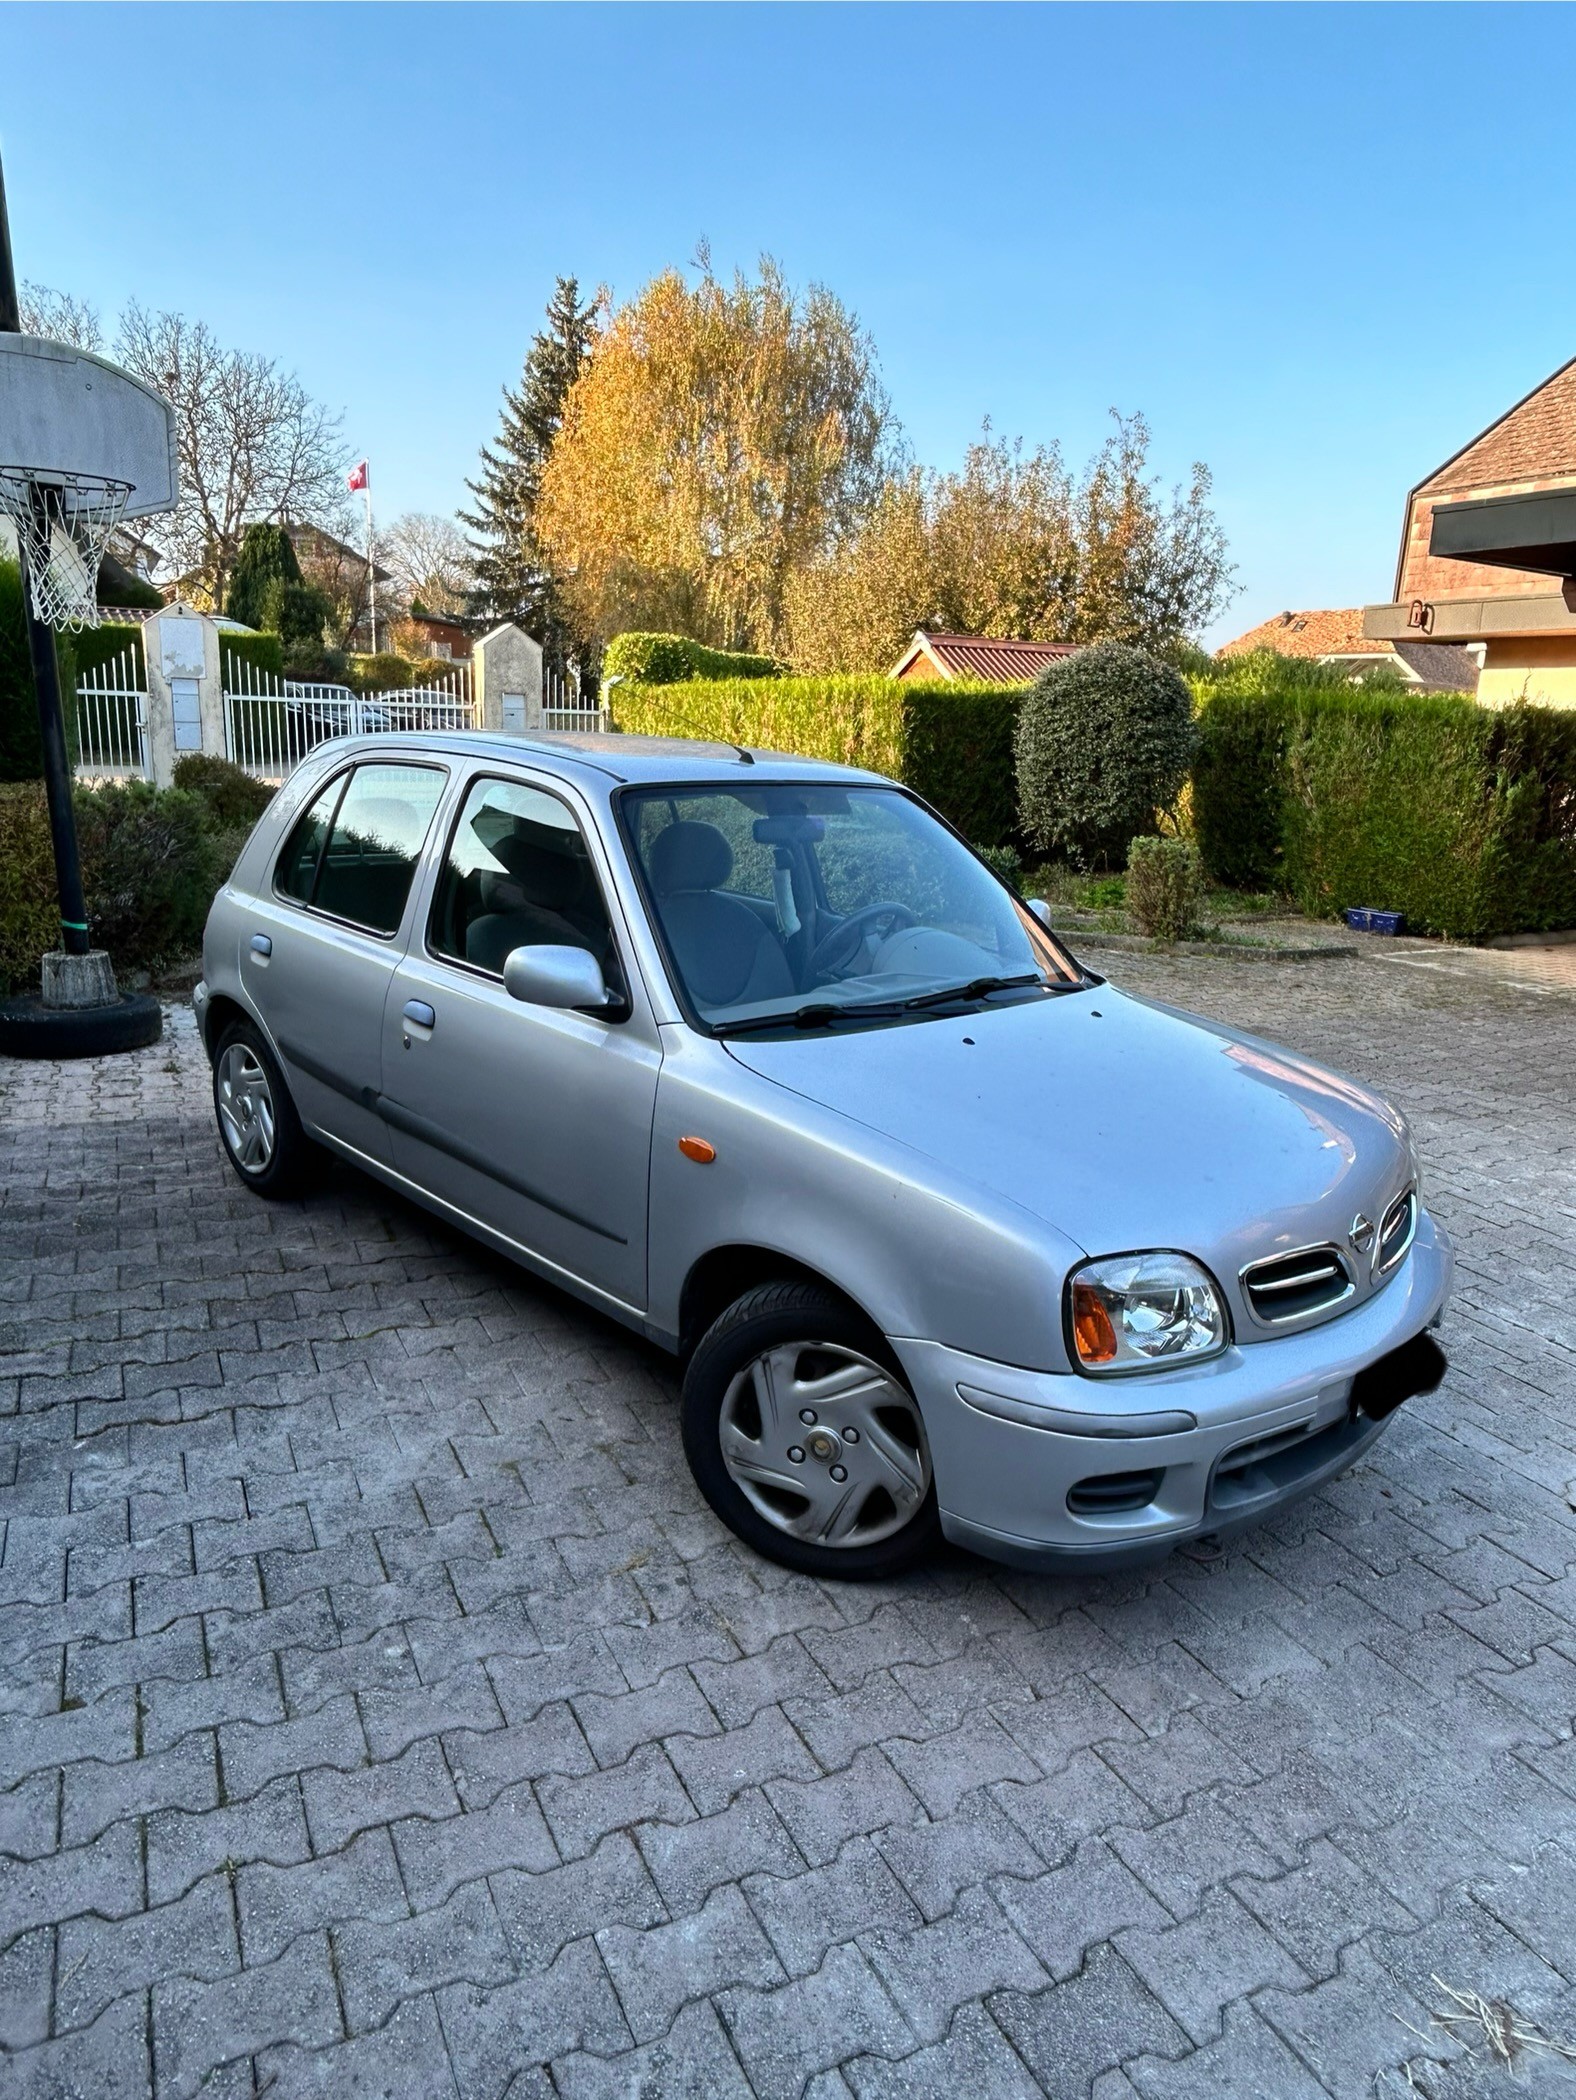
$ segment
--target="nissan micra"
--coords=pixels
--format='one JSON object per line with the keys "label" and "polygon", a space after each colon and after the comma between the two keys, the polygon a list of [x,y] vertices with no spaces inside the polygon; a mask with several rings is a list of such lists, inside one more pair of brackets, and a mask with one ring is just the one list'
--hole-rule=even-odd
{"label": "nissan micra", "polygon": [[321,1145],[681,1358],[683,1445],[700,1490],[722,1520],[762,1554],[819,1576],[881,1577],[945,1538],[1021,1567],[1108,1567],[1252,1524],[1353,1464],[1401,1401],[1438,1384],[1445,1360],[1431,1336],[1452,1279],[1449,1242],[1421,1204],[1417,1161],[1403,1117],[1368,1089],[1274,1045],[1122,992],[1086,969],[938,816],[901,786],[863,771],[715,745],[632,737],[387,734],[317,747],[278,792],[211,908],[196,999],[222,1140],[236,1173],[262,1196],[297,1188]]}

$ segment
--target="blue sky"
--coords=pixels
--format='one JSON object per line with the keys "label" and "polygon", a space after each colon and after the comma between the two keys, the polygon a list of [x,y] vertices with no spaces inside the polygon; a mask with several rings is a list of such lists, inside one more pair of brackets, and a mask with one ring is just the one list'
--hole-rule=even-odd
{"label": "blue sky", "polygon": [[1542,7],[480,7],[7,7],[0,14],[0,124],[19,273],[117,308],[129,296],[205,318],[224,340],[278,356],[345,416],[347,458],[370,456],[379,512],[454,508],[559,270],[625,294],[707,237],[719,268],[775,253],[793,280],[829,283],[872,329],[895,408],[920,460],[953,465],[988,414],[998,431],[1088,455],[1112,406],[1147,414],[1167,478],[1207,460],[1243,587],[1216,640],[1278,609],[1386,598],[1406,488],[1576,350],[1576,297],[1567,258],[1576,182],[1567,115],[1576,85],[1576,14]]}

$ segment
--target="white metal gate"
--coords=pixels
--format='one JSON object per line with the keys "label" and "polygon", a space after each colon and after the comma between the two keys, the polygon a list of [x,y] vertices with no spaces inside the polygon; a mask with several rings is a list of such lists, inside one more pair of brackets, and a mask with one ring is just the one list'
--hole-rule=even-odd
{"label": "white metal gate", "polygon": [[88,781],[150,778],[146,710],[146,673],[140,636],[114,657],[98,665],[78,670],[75,681],[76,776]]}
{"label": "white metal gate", "polygon": [[594,701],[586,703],[578,677],[567,680],[548,666],[544,666],[542,697],[542,727],[549,731],[601,732],[607,729],[607,713]]}
{"label": "white metal gate", "polygon": [[282,680],[234,655],[224,658],[224,708],[227,752],[232,761],[261,778],[281,781],[314,746],[331,738],[401,731],[457,731],[476,727],[469,666],[458,664],[430,684],[358,696],[347,686]]}

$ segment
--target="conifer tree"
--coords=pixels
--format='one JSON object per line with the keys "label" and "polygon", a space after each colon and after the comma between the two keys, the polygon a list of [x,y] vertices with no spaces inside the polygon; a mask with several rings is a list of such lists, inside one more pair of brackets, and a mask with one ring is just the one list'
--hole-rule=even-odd
{"label": "conifer tree", "polygon": [[459,515],[473,536],[475,582],[472,594],[473,609],[492,618],[513,620],[542,643],[546,657],[561,670],[571,658],[588,673],[593,652],[563,602],[549,563],[536,537],[535,518],[542,471],[559,429],[566,396],[590,353],[600,301],[581,301],[578,280],[561,276],[546,311],[547,326],[533,338],[517,388],[505,388],[499,436],[482,450],[479,476],[467,484],[475,500],[474,508]]}

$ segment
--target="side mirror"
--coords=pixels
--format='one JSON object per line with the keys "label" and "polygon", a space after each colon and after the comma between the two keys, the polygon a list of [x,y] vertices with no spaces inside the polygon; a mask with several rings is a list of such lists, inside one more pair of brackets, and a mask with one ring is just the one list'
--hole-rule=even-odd
{"label": "side mirror", "polygon": [[1050,904],[1044,898],[1027,899],[1028,909],[1048,930],[1052,925]]}
{"label": "side mirror", "polygon": [[587,950],[575,946],[534,944],[515,948],[505,959],[503,976],[506,992],[523,1003],[558,1009],[603,1008],[611,1004],[600,964]]}

